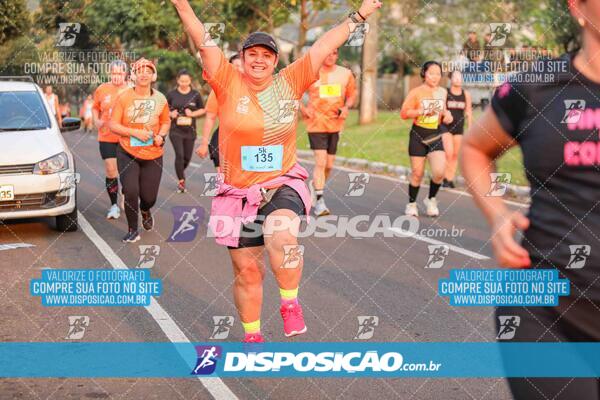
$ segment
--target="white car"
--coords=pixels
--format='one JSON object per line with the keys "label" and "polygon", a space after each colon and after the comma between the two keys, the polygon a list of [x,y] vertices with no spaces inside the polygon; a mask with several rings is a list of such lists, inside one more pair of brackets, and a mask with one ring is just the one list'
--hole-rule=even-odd
{"label": "white car", "polygon": [[[63,138],[55,116],[51,113],[42,91],[29,77],[0,77],[0,220],[42,217],[56,217],[56,228],[60,231],[77,231],[76,186],[79,180],[75,170],[74,159]],[[63,131],[79,129],[80,119],[69,118],[63,124]]]}

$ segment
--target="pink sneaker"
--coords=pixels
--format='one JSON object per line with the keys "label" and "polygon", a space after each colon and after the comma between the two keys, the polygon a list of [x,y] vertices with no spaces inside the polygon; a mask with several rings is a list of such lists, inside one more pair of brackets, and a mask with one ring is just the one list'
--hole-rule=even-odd
{"label": "pink sneaker", "polygon": [[302,308],[299,304],[293,303],[281,305],[280,311],[284,324],[284,332],[286,337],[289,337],[305,333],[307,330],[304,320],[303,315]]}
{"label": "pink sneaker", "polygon": [[263,343],[264,339],[261,333],[245,333],[245,337],[244,338],[243,343]]}

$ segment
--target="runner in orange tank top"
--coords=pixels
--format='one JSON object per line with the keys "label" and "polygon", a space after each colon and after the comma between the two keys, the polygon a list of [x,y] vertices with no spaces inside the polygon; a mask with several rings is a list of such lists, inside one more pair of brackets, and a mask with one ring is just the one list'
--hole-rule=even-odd
{"label": "runner in orange tank top", "polygon": [[307,106],[301,106],[301,110],[306,122],[311,148],[314,152],[315,158],[315,166],[313,172],[313,179],[308,183],[311,190],[312,200],[315,204],[315,215],[319,216],[328,215],[330,211],[325,204],[323,197],[325,185],[334,164],[339,138],[349,112],[349,108],[353,106],[357,97],[355,78],[350,70],[336,64],[338,57],[338,52],[336,48],[326,59],[319,72],[319,80],[308,89],[309,100]]}
{"label": "runner in orange tank top", "polygon": [[109,125],[112,109],[119,94],[128,88],[125,81],[128,68],[127,64],[121,60],[115,60],[109,65],[110,77],[110,81],[101,85],[94,91],[92,111],[94,123],[98,131],[98,138],[100,154],[104,162],[105,170],[105,185],[111,204],[107,215],[107,219],[118,219],[120,216],[120,210],[124,208],[123,202],[120,208],[118,202],[118,189],[119,185],[118,180],[117,158],[116,158],[119,136],[111,132]]}

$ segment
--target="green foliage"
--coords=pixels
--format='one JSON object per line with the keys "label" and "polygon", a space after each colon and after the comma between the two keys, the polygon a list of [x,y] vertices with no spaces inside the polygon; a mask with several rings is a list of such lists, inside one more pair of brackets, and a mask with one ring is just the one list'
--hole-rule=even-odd
{"label": "green foliage", "polygon": [[1,45],[10,40],[22,36],[27,35],[30,27],[30,16],[26,6],[25,0],[0,0],[0,45]]}

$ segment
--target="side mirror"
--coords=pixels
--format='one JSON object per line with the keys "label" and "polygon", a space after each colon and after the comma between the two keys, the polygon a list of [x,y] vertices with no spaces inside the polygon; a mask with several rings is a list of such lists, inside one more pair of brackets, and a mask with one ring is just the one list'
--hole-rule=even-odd
{"label": "side mirror", "polygon": [[62,120],[62,123],[61,132],[65,132],[72,131],[80,129],[81,125],[81,119],[79,118],[67,117]]}

